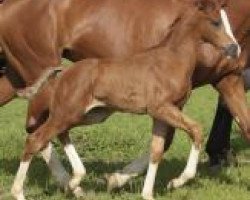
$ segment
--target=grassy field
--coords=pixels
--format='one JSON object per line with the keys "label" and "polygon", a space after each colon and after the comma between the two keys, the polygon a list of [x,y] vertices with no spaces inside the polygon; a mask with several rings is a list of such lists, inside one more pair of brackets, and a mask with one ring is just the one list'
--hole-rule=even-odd
{"label": "grassy field", "polygon": [[[100,200],[119,199],[130,200],[139,199],[144,177],[140,177],[131,181],[125,188],[115,193],[109,194],[106,191],[106,187],[102,177],[105,172],[111,172],[122,167],[144,151],[148,146],[150,136],[151,122],[149,118],[145,116],[137,116],[126,114],[116,114],[103,124],[89,127],[82,127],[76,128],[71,131],[71,136],[82,159],[86,166],[88,174],[82,182],[82,186],[86,192],[86,200]],[[201,158],[202,161],[199,166],[199,171],[196,179],[180,189],[172,191],[167,191],[165,186],[170,179],[176,176],[181,172],[185,165],[190,147],[190,142],[186,135],[182,132],[178,131],[173,145],[163,161],[157,178],[156,187],[156,199],[181,200],[250,200],[250,166],[246,164],[225,169],[216,174],[209,172],[206,161],[207,157],[203,151]],[[9,193],[14,176],[17,170],[25,136],[24,125],[27,105],[25,101],[17,100],[1,108],[0,115],[0,200],[6,200],[11,199]],[[42,200],[52,200],[75,199],[71,196],[60,192],[50,175],[43,161],[37,156],[32,163],[25,186],[27,199]],[[204,128],[204,137],[206,138],[211,126],[216,104],[216,93],[209,87],[205,87],[194,92],[184,111],[202,124]],[[250,151],[247,146],[238,133],[238,128],[234,125],[232,139],[232,144],[240,159],[246,159],[250,157]],[[62,161],[70,172],[69,164],[59,144],[55,142],[57,149],[60,153]]]}

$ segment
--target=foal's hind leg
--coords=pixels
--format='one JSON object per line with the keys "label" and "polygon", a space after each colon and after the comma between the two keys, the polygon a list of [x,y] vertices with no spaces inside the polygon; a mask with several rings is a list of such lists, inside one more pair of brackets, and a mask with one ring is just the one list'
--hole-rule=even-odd
{"label": "foal's hind leg", "polygon": [[[84,196],[84,194],[80,186],[79,186],[82,179],[86,173],[86,169],[82,163],[80,158],[76,151],[76,150],[69,137],[68,132],[64,132],[64,133],[59,135],[58,137],[64,147],[64,150],[70,162],[73,169],[73,176],[69,182],[69,186],[71,190],[72,190],[76,197],[80,197]],[[108,109],[99,108],[101,109],[96,109],[87,114],[84,115],[84,119],[80,122],[86,125],[98,123],[105,121],[105,120],[114,112]]]}
{"label": "foal's hind leg", "polygon": [[[47,119],[49,114],[48,111],[48,107],[50,96],[49,90],[38,94],[29,102],[28,109],[26,127],[27,133],[31,134],[37,130]],[[60,161],[51,141],[41,152],[42,157],[45,161],[49,168],[52,174],[52,175],[56,180],[59,185],[62,189],[67,190],[69,183],[70,177],[68,173],[65,169]]]}
{"label": "foal's hind leg", "polygon": [[48,121],[40,127],[31,135],[27,136],[26,142],[24,150],[24,153],[22,157],[20,165],[11,190],[13,196],[18,200],[24,200],[23,187],[23,186],[29,166],[33,156],[37,153],[42,149],[47,146],[52,137],[64,131],[65,125],[65,124],[56,123],[49,119],[48,120]]}
{"label": "foal's hind leg", "polygon": [[86,170],[76,150],[69,137],[68,132],[66,132],[58,136],[60,140],[64,147],[64,150],[68,158],[73,169],[73,175],[71,179],[69,181],[68,187],[69,185],[69,187],[77,198],[82,197],[84,196],[84,192],[83,192],[81,187],[79,186],[82,179],[86,174]]}

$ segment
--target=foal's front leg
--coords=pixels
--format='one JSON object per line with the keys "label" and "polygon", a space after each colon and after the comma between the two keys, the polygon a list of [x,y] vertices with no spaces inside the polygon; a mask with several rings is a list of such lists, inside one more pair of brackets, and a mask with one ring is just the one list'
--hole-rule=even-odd
{"label": "foal's front leg", "polygon": [[[134,177],[136,177],[143,174],[147,169],[149,162],[150,154],[148,150],[147,152],[143,153],[140,157],[134,160],[129,164],[123,168],[123,169],[107,175],[106,176],[108,191],[110,191],[116,188],[120,188],[124,186],[128,181]],[[166,152],[169,148],[172,143],[174,136],[175,130],[176,129],[172,127],[163,123],[162,122],[161,130],[166,133],[165,134],[165,139],[164,152]]]}
{"label": "foal's front leg", "polygon": [[186,166],[183,172],[178,178],[174,179],[169,183],[168,188],[172,188],[172,187],[176,188],[181,186],[185,184],[188,180],[195,178],[199,158],[199,154],[201,149],[202,141],[202,133],[200,125],[191,119],[183,113],[177,107],[170,105],[168,105],[163,107],[158,110],[158,113],[155,114],[163,120],[164,118],[168,123],[177,128],[179,128],[187,132],[193,143],[192,146],[189,158]]}
{"label": "foal's front leg", "polygon": [[155,119],[154,118],[153,127],[153,136],[151,144],[151,148],[149,165],[143,189],[142,194],[143,199],[148,200],[153,200],[153,190],[155,182],[155,179],[158,168],[158,166],[161,160],[164,153],[164,149],[165,139],[166,129],[165,131],[166,124],[162,122]]}
{"label": "foal's front leg", "polygon": [[[194,121],[189,118],[181,112],[179,108],[170,104],[168,104],[159,108],[151,113],[154,117],[174,127],[179,128],[187,132],[192,140],[193,144],[190,157],[186,168],[180,177],[180,178],[174,180],[172,184],[177,187],[182,185],[190,179],[195,177],[198,162],[199,154],[201,147],[202,139],[200,126]],[[154,133],[152,143],[151,156],[148,170],[146,178],[142,195],[144,199],[149,200],[153,199],[153,188],[155,176],[158,166],[160,160],[163,153],[164,139],[161,135],[158,135]]]}

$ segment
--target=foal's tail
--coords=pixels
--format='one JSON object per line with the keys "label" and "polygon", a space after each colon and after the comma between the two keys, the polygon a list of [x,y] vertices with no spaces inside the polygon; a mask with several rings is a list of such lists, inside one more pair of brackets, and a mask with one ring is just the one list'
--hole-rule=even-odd
{"label": "foal's tail", "polygon": [[56,67],[47,69],[33,85],[24,89],[17,91],[17,96],[20,97],[31,100],[39,91],[44,84],[52,77],[58,75],[56,74],[60,72],[65,68],[61,66],[60,67]]}

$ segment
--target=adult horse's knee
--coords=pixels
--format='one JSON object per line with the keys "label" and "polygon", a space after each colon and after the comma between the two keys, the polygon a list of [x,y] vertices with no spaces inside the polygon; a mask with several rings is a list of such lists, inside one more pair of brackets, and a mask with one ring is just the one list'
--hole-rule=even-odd
{"label": "adult horse's knee", "polygon": [[[238,124],[239,124],[243,134],[244,138],[250,143],[250,121],[248,120],[243,121],[245,122],[240,121],[240,120],[237,116],[236,119],[235,119]],[[248,116],[249,120],[250,118],[250,110],[249,107],[247,110],[249,118]]]}

